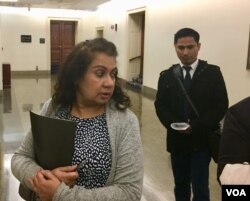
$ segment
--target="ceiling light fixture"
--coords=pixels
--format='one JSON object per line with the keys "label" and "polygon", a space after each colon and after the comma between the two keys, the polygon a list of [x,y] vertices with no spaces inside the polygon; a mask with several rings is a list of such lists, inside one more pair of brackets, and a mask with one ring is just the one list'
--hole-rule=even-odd
{"label": "ceiling light fixture", "polygon": [[0,2],[16,2],[20,0],[18,0],[0,0]]}

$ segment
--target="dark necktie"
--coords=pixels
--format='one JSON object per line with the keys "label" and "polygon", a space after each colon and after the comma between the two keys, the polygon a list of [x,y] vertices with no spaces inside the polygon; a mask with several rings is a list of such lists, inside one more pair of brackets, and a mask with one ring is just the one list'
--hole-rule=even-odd
{"label": "dark necktie", "polygon": [[[183,84],[184,84],[184,86],[187,92],[188,93],[190,89],[191,83],[191,79],[190,70],[193,69],[189,66],[183,66],[184,70],[185,68],[186,73]],[[188,121],[189,118],[188,111],[189,104],[187,100],[186,99],[185,97],[184,104],[184,117],[185,121]]]}
{"label": "dark necktie", "polygon": [[191,79],[190,70],[193,69],[189,66],[183,66],[184,70],[185,68],[186,74],[184,80],[184,85],[187,92],[189,91],[191,84]]}

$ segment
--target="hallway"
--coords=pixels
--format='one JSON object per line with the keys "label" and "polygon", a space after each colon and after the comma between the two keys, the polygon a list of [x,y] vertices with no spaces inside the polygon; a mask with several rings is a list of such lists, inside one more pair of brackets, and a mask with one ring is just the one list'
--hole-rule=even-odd
{"label": "hallway", "polygon": [[[30,126],[29,117],[29,111],[38,112],[45,101],[50,98],[53,84],[53,79],[49,76],[36,76],[22,77],[16,77],[11,80],[12,85],[10,89],[4,89],[2,98],[0,95],[0,113],[2,113],[2,119],[0,119],[0,147],[1,151],[0,162],[0,168],[1,172],[0,179],[0,201],[22,201],[18,194],[18,182],[12,175],[10,169],[10,160],[12,155],[20,144],[24,137],[26,132]],[[132,102],[132,109],[139,118],[141,127],[141,134],[144,151],[144,188],[142,201],[174,201],[173,188],[173,179],[169,157],[165,147],[165,129],[160,123],[156,117],[153,102],[154,101],[130,90],[127,91],[131,98]],[[221,201],[221,195],[220,188],[216,179],[216,165],[211,161],[210,170],[210,181],[211,201]]]}

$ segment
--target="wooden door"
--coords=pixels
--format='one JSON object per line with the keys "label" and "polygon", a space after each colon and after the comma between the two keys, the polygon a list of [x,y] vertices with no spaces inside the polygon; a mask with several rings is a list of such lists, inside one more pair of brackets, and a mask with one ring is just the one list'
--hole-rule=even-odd
{"label": "wooden door", "polygon": [[2,64],[2,74],[3,88],[10,88],[11,86],[11,69],[10,64]]}
{"label": "wooden door", "polygon": [[73,21],[51,21],[50,25],[51,35],[51,72],[52,74],[56,73],[58,69],[61,65],[72,49],[75,45],[75,22]]}

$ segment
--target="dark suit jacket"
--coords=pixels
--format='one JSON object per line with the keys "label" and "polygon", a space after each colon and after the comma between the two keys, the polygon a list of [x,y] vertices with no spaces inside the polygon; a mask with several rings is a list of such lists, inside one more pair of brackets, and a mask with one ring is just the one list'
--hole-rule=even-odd
{"label": "dark suit jacket", "polygon": [[169,125],[174,122],[184,122],[183,111],[185,97],[173,72],[174,66],[160,73],[160,76],[158,84],[158,89],[155,102],[156,113],[160,121],[167,129],[167,150],[172,153],[189,153],[193,151],[208,150],[208,136],[211,131],[218,129],[219,122],[222,120],[228,108],[228,98],[225,83],[221,72],[218,66],[209,64],[205,61],[199,60],[198,65],[193,76],[189,95],[193,103],[198,111],[200,116],[198,118],[193,110],[189,107],[189,112],[190,124],[192,128],[192,134],[182,134],[174,130]]}
{"label": "dark suit jacket", "polygon": [[219,154],[218,173],[218,177],[219,177],[223,169],[226,164],[233,164],[237,163],[250,162],[250,96],[230,107],[225,117],[224,125],[222,135]]}

